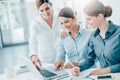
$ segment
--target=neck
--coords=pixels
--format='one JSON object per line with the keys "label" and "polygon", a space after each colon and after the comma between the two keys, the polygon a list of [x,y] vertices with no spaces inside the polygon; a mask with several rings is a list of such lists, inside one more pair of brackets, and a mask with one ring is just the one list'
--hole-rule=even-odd
{"label": "neck", "polygon": [[105,38],[105,34],[108,29],[109,23],[105,20],[104,20],[99,27],[100,31],[100,36],[103,38]]}
{"label": "neck", "polygon": [[73,31],[70,31],[72,37],[76,37],[77,34],[79,29],[78,25],[75,25],[73,29],[71,30]]}
{"label": "neck", "polygon": [[50,22],[52,19],[52,17],[45,19],[46,18],[42,18],[47,22]]}
{"label": "neck", "polygon": [[47,19],[44,19],[46,22],[50,27],[51,29],[52,27],[53,19],[51,18]]}
{"label": "neck", "polygon": [[102,32],[106,32],[108,29],[109,23],[105,20],[104,20],[99,27],[101,33]]}

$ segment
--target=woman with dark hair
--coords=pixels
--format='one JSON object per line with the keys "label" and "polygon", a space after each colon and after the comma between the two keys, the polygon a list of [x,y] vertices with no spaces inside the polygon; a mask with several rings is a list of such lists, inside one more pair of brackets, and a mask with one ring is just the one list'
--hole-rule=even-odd
{"label": "woman with dark hair", "polygon": [[56,40],[59,35],[60,28],[60,24],[57,18],[57,16],[53,15],[53,11],[52,4],[48,1],[50,0],[36,0],[36,6],[39,11],[40,14],[32,21],[30,28],[30,33],[29,44],[30,56],[32,61],[35,65],[35,66],[39,67],[40,64],[41,66],[41,62],[54,63],[54,62],[56,58],[56,49],[55,44],[56,46]]}
{"label": "woman with dark hair", "polygon": [[66,31],[66,35],[65,38],[59,40],[58,42],[58,46],[57,49],[58,47],[57,59],[55,63],[55,65],[56,69],[60,69],[63,68],[66,56],[66,54],[69,60],[69,61],[65,66],[65,68],[70,68],[74,67],[72,65],[76,66],[76,65],[80,64],[78,63],[85,58],[86,58],[86,55],[88,54],[84,54],[82,53],[87,53],[87,47],[88,49],[87,44],[89,39],[92,32],[85,29],[77,22],[76,17],[74,14],[73,10],[70,8],[66,7],[62,9],[61,9],[58,16],[60,22],[63,27]]}
{"label": "woman with dark hair", "polygon": [[80,71],[82,71],[91,67],[94,63],[95,58],[99,58],[98,59],[100,63],[101,69],[97,69],[97,70],[91,72],[91,75],[101,75],[111,73],[120,72],[120,26],[114,24],[110,21],[107,21],[106,18],[111,16],[112,12],[112,8],[109,6],[105,6],[98,0],[94,0],[85,6],[84,11],[87,23],[93,28],[98,28],[93,33],[89,43],[88,58],[84,61],[79,64],[78,67],[74,67],[72,70],[72,74],[76,76],[77,75],[78,75]]}

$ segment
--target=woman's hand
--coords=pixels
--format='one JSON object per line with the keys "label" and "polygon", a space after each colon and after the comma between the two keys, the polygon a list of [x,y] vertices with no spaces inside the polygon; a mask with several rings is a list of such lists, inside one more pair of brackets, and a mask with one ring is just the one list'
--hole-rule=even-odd
{"label": "woman's hand", "polygon": [[65,66],[65,68],[73,68],[73,67],[78,65],[78,62],[68,62]]}
{"label": "woman's hand", "polygon": [[72,69],[72,75],[74,76],[78,76],[80,72],[80,68],[76,66],[75,65]]}
{"label": "woman's hand", "polygon": [[110,67],[106,68],[95,70],[91,72],[91,75],[102,75],[110,73],[110,68],[108,68]]}
{"label": "woman's hand", "polygon": [[41,63],[41,62],[37,55],[32,55],[31,58],[31,60],[36,67],[36,68],[40,69]]}
{"label": "woman's hand", "polygon": [[66,35],[66,31],[63,31],[60,33],[61,39],[64,39]]}
{"label": "woman's hand", "polygon": [[64,64],[65,63],[61,60],[57,60],[55,63],[55,66],[56,70],[61,69],[63,68]]}

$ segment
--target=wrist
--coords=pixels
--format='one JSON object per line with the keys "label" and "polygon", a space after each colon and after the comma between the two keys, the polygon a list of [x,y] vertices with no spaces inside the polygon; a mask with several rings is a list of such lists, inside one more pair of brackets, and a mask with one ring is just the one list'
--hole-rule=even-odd
{"label": "wrist", "polygon": [[110,67],[108,67],[103,70],[105,70],[105,74],[106,72],[107,74],[111,72]]}

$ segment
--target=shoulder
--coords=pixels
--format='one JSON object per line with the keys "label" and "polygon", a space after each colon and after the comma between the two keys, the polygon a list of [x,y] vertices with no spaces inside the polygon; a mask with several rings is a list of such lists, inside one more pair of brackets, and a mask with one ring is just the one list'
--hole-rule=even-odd
{"label": "shoulder", "polygon": [[93,31],[94,30],[90,30],[85,28],[80,28],[79,32],[84,36],[86,37],[90,37],[92,35]]}
{"label": "shoulder", "polygon": [[37,16],[30,22],[33,24],[39,24],[37,23],[42,22],[41,18],[39,17],[41,16]]}
{"label": "shoulder", "polygon": [[33,26],[35,28],[36,26],[36,28],[41,26],[43,22],[42,21],[40,17],[41,16],[39,16],[35,17],[31,22],[30,25],[31,29]]}
{"label": "shoulder", "polygon": [[109,21],[109,25],[114,27],[115,31],[114,33],[116,33],[120,35],[120,25],[115,24],[111,21]]}
{"label": "shoulder", "polygon": [[115,25],[116,29],[116,31],[120,33],[120,25]]}

